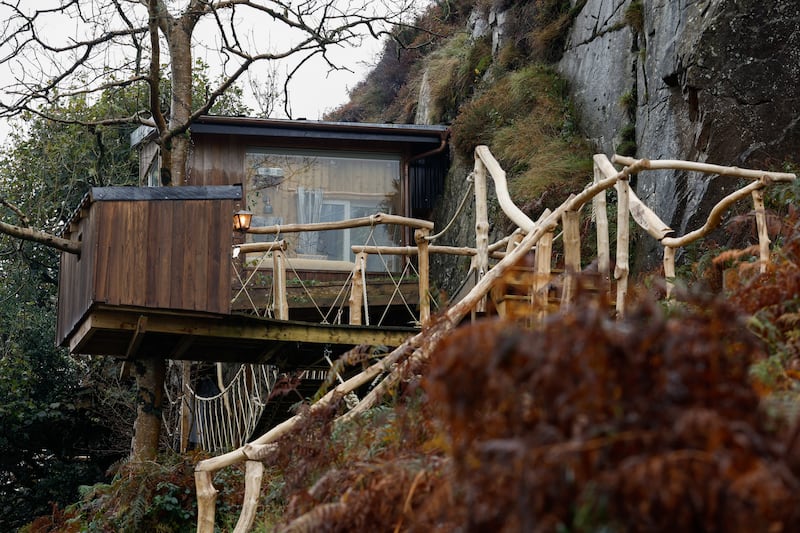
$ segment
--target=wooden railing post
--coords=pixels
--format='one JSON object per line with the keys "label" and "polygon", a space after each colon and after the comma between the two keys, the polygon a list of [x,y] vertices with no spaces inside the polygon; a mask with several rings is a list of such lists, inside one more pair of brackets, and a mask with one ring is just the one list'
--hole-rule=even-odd
{"label": "wooden railing post", "polygon": [[628,175],[626,174],[617,181],[616,187],[618,198],[617,229],[617,240],[616,255],[615,278],[617,281],[617,291],[616,306],[617,316],[621,318],[624,314],[625,300],[627,296],[628,288],[629,266],[629,186]]}
{"label": "wooden railing post", "polygon": [[759,242],[759,247],[760,273],[765,273],[770,256],[769,246],[771,242],[768,234],[768,230],[766,222],[766,217],[764,199],[764,192],[762,188],[751,192],[754,205]]}
{"label": "wooden railing post", "polygon": [[214,471],[206,471],[196,470],[194,475],[197,499],[197,533],[213,533],[215,526],[215,506],[218,492],[213,485],[213,481]]}
{"label": "wooden railing post", "polygon": [[548,313],[549,299],[549,286],[551,275],[552,251],[552,246],[554,234],[552,229],[548,229],[542,236],[536,244],[535,261],[535,272],[533,286],[533,298],[537,321],[540,321]]}
{"label": "wooden railing post", "polygon": [[[474,171],[474,184],[476,205],[475,214],[476,250],[477,250],[476,261],[478,281],[485,276],[489,268],[489,238],[488,233],[489,227],[488,218],[486,168],[476,152]],[[476,312],[484,312],[486,309],[486,296],[484,295],[476,305]]]}
{"label": "wooden railing post", "polygon": [[[604,283],[609,278],[610,270],[610,257],[609,230],[606,195],[606,191],[603,190],[593,197],[592,200],[596,229],[598,271]],[[597,183],[603,179],[604,175],[599,165],[598,158],[606,158],[601,154],[594,155],[593,174],[593,183]]]}
{"label": "wooden railing post", "polygon": [[195,408],[195,404],[189,399],[193,399],[190,386],[191,382],[191,361],[181,361],[176,363],[180,365],[182,378],[181,380],[182,388],[180,415],[180,452],[185,454],[188,449],[191,426],[190,421],[191,417],[191,413]]}
{"label": "wooden railing post", "polygon": [[565,211],[562,217],[565,266],[565,270],[561,302],[562,308],[568,307],[575,295],[577,275],[581,270],[580,244],[580,215],[579,211]]}
{"label": "wooden railing post", "polygon": [[663,264],[665,279],[666,298],[669,299],[674,288],[676,272],[675,271],[675,248],[669,246],[665,246],[663,256]]}
{"label": "wooden railing post", "polygon": [[258,507],[260,492],[264,471],[264,463],[260,461],[247,460],[246,464],[245,479],[245,491],[241,513],[234,530],[234,533],[246,533],[250,531],[255,520]]}
{"label": "wooden railing post", "polygon": [[279,250],[273,250],[273,286],[274,308],[275,318],[282,320],[288,320],[289,316],[287,291],[286,268],[286,259],[283,251]]}
{"label": "wooden railing post", "polygon": [[363,273],[366,266],[367,254],[363,251],[356,254],[350,298],[349,299],[349,323],[352,325],[361,325],[363,317],[362,315],[363,295],[364,288],[363,283],[364,278]]}
{"label": "wooden railing post", "polygon": [[415,239],[418,249],[419,298],[419,320],[421,325],[426,326],[430,319],[429,263],[429,246],[427,238],[430,232],[428,229],[417,229],[415,232]]}

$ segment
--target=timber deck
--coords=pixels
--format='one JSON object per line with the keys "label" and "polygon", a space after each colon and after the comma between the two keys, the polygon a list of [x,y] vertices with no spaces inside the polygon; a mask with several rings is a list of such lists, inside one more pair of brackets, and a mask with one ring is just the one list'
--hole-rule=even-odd
{"label": "timber deck", "polygon": [[125,307],[95,304],[79,324],[70,338],[69,350],[73,353],[113,356],[129,361],[146,358],[247,363],[268,363],[278,365],[284,370],[306,368],[320,359],[321,346],[328,346],[336,353],[341,353],[356,344],[395,347],[420,330],[414,327],[384,326],[378,328],[366,326],[323,324],[265,318],[241,313],[226,314],[203,312],[173,311],[140,307]]}

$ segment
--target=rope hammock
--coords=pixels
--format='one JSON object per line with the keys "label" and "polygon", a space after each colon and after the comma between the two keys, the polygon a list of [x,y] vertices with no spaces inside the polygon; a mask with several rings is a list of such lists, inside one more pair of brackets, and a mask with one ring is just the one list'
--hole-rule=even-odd
{"label": "rope hammock", "polygon": [[207,451],[217,452],[239,447],[251,436],[263,412],[277,377],[277,368],[270,365],[255,365],[245,364],[240,367],[234,377],[222,391],[213,396],[202,396],[190,387],[187,387],[193,414],[193,427],[200,447]]}

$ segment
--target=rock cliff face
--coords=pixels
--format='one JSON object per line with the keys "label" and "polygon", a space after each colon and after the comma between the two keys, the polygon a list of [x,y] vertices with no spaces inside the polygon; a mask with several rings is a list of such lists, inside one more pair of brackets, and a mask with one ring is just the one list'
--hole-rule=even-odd
{"label": "rock cliff face", "polygon": [[[688,159],[735,166],[772,167],[800,158],[800,3],[796,0],[587,0],[575,20],[559,70],[571,82],[572,92],[585,132],[596,141],[598,150],[610,154],[620,147],[624,130],[635,133],[636,157]],[[686,172],[647,172],[639,177],[636,190],[679,235],[699,225],[703,217],[693,218],[696,213],[707,213],[710,206],[732,189],[728,178],[703,179]]]}

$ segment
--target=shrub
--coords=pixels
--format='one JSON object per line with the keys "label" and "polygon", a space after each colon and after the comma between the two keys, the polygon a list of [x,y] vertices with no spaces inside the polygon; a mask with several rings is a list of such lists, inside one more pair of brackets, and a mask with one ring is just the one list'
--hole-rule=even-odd
{"label": "shrub", "polygon": [[[463,107],[453,126],[453,144],[458,155],[466,160],[471,159],[474,148],[480,144],[488,144],[509,176],[510,188],[518,203],[525,204],[536,199],[548,189],[563,189],[582,184],[591,172],[590,150],[584,140],[576,134],[565,83],[551,68],[543,65],[535,65],[506,75],[494,83],[491,89],[477,97]],[[556,203],[560,198],[557,194],[552,200]]]}

